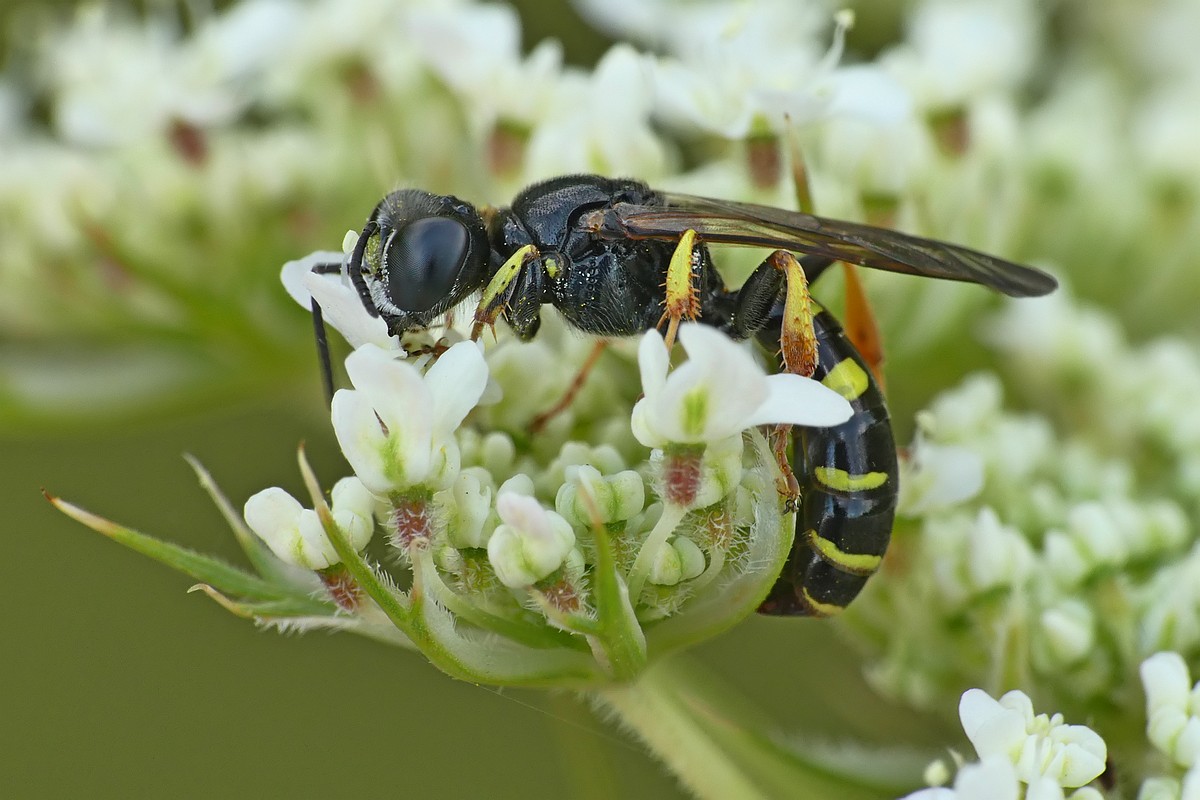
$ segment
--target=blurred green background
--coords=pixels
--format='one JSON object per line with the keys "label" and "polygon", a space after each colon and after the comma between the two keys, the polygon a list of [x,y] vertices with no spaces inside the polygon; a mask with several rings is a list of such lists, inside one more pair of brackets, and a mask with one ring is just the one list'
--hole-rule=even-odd
{"label": "blurred green background", "polygon": [[[0,432],[0,484],[7,512],[4,541],[14,548],[0,562],[0,583],[4,588],[0,795],[8,797],[582,797],[669,797],[681,794],[671,778],[622,733],[601,721],[573,696],[484,688],[456,682],[438,673],[418,656],[350,636],[284,636],[256,630],[198,594],[185,593],[190,581],[108,541],[54,511],[39,493],[44,489],[129,526],[238,562],[237,546],[180,454],[192,453],[208,467],[236,506],[270,479],[301,495],[295,464],[295,445],[303,440],[320,476],[328,483],[344,472],[325,415],[313,361],[312,375],[278,384],[272,395],[250,402],[218,402],[180,414],[116,419],[101,427],[66,424]],[[865,689],[852,657],[819,622],[756,618],[692,655],[773,715],[781,731],[801,732],[809,725],[850,736],[932,745],[955,735],[909,712],[858,717],[855,709],[878,709],[880,701]],[[522,6],[527,42],[551,33],[564,39],[569,61],[591,63],[607,44],[563,9],[527,0]],[[291,320],[299,359],[311,352],[309,320],[297,307]],[[330,223],[335,230],[358,225],[357,211]],[[15,12],[6,7],[0,26]]]}

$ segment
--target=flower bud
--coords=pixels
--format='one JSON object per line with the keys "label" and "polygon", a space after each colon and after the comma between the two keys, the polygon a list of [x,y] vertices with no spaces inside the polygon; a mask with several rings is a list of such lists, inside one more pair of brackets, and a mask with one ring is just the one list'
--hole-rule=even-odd
{"label": "flower bud", "polygon": [[477,475],[472,471],[464,471],[459,474],[444,501],[443,510],[446,519],[449,543],[455,547],[466,548],[474,548],[486,546],[487,537],[484,533],[484,524],[491,511],[492,497],[491,487],[482,485]]}
{"label": "flower bud", "polygon": [[1186,663],[1179,654],[1172,652],[1159,652],[1142,662],[1140,671],[1147,698],[1147,739],[1183,767],[1194,767],[1200,760],[1200,686],[1200,682],[1193,687]]}
{"label": "flower bud", "polygon": [[566,468],[567,482],[560,487],[556,497],[556,510],[573,525],[583,527],[592,525],[592,512],[589,508],[589,502],[603,524],[626,520],[640,512],[645,505],[645,489],[641,476],[635,471],[627,470],[605,477],[595,468],[587,465]]}
{"label": "flower bud", "polygon": [[559,515],[542,507],[534,497],[503,491],[497,497],[496,507],[502,522],[494,531],[487,545],[489,559],[500,581],[511,588],[523,588],[531,586],[549,575],[561,566],[575,545],[575,534],[569,523]]}
{"label": "flower bud", "polygon": [[[277,487],[270,487],[249,498],[244,507],[244,516],[248,525],[280,559],[291,564],[313,570],[324,569],[340,561],[315,511],[305,508],[288,493]],[[331,510],[335,521],[353,548],[359,550],[366,546],[374,531],[373,507],[376,501],[357,478],[348,477],[340,480],[333,489]]]}
{"label": "flower bud", "polygon": [[1040,619],[1045,641],[1049,651],[1059,666],[1075,664],[1091,651],[1095,641],[1095,617],[1088,605],[1076,600],[1065,600],[1056,606],[1042,612]]}
{"label": "flower bud", "polygon": [[663,586],[671,586],[696,577],[702,573],[706,565],[704,554],[696,544],[686,537],[677,536],[662,546],[652,561],[648,579],[652,583]]}

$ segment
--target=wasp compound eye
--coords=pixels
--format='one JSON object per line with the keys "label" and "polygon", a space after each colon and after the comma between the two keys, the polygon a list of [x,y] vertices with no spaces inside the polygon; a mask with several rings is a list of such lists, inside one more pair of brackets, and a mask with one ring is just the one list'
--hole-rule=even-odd
{"label": "wasp compound eye", "polygon": [[387,284],[388,295],[397,308],[410,312],[427,311],[446,300],[461,272],[468,253],[469,237],[466,227],[456,220],[443,217],[431,217],[414,221],[395,232],[387,239],[382,265]]}

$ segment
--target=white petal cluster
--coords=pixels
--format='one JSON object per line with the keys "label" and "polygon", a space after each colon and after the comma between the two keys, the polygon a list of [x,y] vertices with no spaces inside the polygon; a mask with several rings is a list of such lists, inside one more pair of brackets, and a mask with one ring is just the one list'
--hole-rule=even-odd
{"label": "white petal cluster", "polygon": [[[245,503],[244,516],[248,525],[280,559],[290,564],[314,570],[324,569],[340,561],[315,511],[304,507],[282,488],[271,487],[252,496]],[[332,490],[330,506],[334,521],[355,550],[364,549],[374,533],[374,515],[375,499],[355,476],[339,480]]]}
{"label": "white petal cluster", "polygon": [[203,126],[228,124],[251,100],[244,88],[249,77],[258,77],[269,63],[289,45],[289,37],[299,18],[299,9],[289,3],[267,0],[239,4],[229,12],[209,21],[197,36],[181,41],[175,24],[160,14],[135,23],[100,5],[83,8],[74,26],[58,33],[47,48],[56,55],[43,64],[43,79],[57,92],[53,118],[60,133],[66,140],[92,146],[110,146],[136,143],[166,131],[173,121]]}
{"label": "white petal cluster", "polygon": [[1039,778],[1048,778],[1063,787],[1079,787],[1093,780],[1103,772],[1106,764],[1107,748],[1102,738],[1086,726],[1064,724],[1061,715],[1034,715],[1032,701],[1021,691],[1009,691],[997,701],[980,689],[971,689],[964,693],[960,702],[959,713],[964,730],[982,759],[994,756],[1005,757],[1014,765],[1017,777],[1025,783],[1034,784]]}
{"label": "white petal cluster", "polygon": [[647,447],[661,448],[671,444],[705,444],[721,442],[749,428],[766,424],[790,424],[822,427],[844,423],[853,412],[843,397],[816,381],[791,374],[767,375],[748,350],[713,328],[698,324],[682,324],[678,334],[689,360],[669,373],[669,358],[662,336],[652,329],[644,335],[639,346],[638,359],[644,396],[634,408],[632,424],[635,437]]}
{"label": "white petal cluster", "polygon": [[[354,348],[371,342],[385,350],[398,350],[399,344],[394,336],[389,335],[383,318],[367,313],[359,296],[345,273],[345,267],[358,236],[347,234],[344,252],[328,251],[316,251],[302,258],[286,262],[281,271],[281,280],[290,297],[305,309],[310,310],[314,301],[319,304],[325,325],[339,332]],[[315,273],[312,268],[329,264],[343,264],[343,271],[330,273]]]}
{"label": "white petal cluster", "polygon": [[[926,654],[1004,652],[1017,659],[1012,666],[1076,702],[1123,689],[1141,657],[1164,648],[1190,654],[1200,645],[1200,557],[1190,513],[1200,495],[1187,478],[1196,448],[1190,409],[1200,371],[1200,354],[1193,348],[1170,338],[1136,350],[1124,342],[1111,317],[1079,307],[1068,298],[1012,303],[991,335],[1009,353],[1016,373],[1047,396],[1040,399],[1049,408],[1069,409],[1062,418],[1006,412],[999,379],[979,374],[936,399],[918,418],[920,436],[902,470],[907,480],[899,513],[918,519],[920,535],[904,553],[910,571],[875,579],[876,592],[848,610],[889,642],[871,674],[881,687],[924,704],[966,682],[986,679],[968,655],[947,673],[946,661]],[[902,638],[893,636],[895,609],[941,609],[936,622],[915,613]],[[970,461],[977,460],[983,483],[976,485]],[[1137,471],[1149,466],[1155,478],[1148,481]],[[1140,463],[1121,456],[1137,452]]]}
{"label": "white petal cluster", "polygon": [[1153,745],[1182,767],[1191,768],[1200,763],[1200,681],[1193,685],[1186,662],[1177,652],[1159,652],[1146,659],[1139,668],[1146,696],[1147,736]]}
{"label": "white petal cluster", "polygon": [[487,545],[488,557],[500,581],[509,588],[519,589],[531,586],[561,567],[575,545],[575,534],[570,524],[557,513],[543,507],[535,498],[515,492],[502,490],[497,498],[496,509],[502,523],[496,528]]}
{"label": "white petal cluster", "polygon": [[346,370],[355,388],[338,390],[332,401],[333,425],[343,452],[356,474],[371,491],[383,495],[422,486],[441,488],[452,484],[459,471],[459,452],[453,433],[478,401],[487,385],[488,369],[478,344],[462,341],[446,350],[423,374],[419,368],[372,344],[364,344],[346,359]]}

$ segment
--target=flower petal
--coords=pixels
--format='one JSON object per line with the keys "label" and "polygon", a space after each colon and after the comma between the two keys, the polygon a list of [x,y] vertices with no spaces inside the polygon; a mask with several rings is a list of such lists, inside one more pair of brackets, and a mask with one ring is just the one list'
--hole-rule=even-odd
{"label": "flower petal", "polygon": [[337,274],[318,274],[310,271],[303,278],[304,287],[320,305],[324,321],[336,330],[355,348],[367,343],[373,343],[386,350],[396,350],[400,347],[398,338],[389,335],[386,324],[382,317],[372,315],[367,312],[356,290],[350,286]]}
{"label": "flower petal", "polygon": [[391,350],[399,349],[399,339],[389,335],[384,320],[368,313],[357,293],[341,273],[319,274],[312,271],[314,266],[321,264],[344,264],[345,253],[334,251],[316,251],[302,258],[285,263],[281,271],[281,281],[289,295],[306,310],[311,310],[313,299],[319,303],[325,323],[336,330],[355,348],[369,341]]}
{"label": "flower petal", "polygon": [[385,494],[395,488],[386,470],[383,455],[386,437],[367,398],[360,392],[342,389],[336,392],[331,404],[331,416],[335,434],[344,455],[357,476],[370,491]]}
{"label": "flower petal", "polygon": [[310,308],[312,298],[310,292],[305,284],[305,280],[316,264],[342,263],[345,254],[335,251],[316,251],[298,259],[289,261],[285,263],[281,270],[280,279],[287,293],[301,306],[307,310]]}
{"label": "flower petal", "polygon": [[665,341],[660,333],[654,329],[649,329],[642,337],[638,347],[638,363],[643,392],[648,397],[657,395],[662,389],[665,384],[669,365],[669,355],[665,346]]}
{"label": "flower petal", "polygon": [[424,380],[430,396],[433,411],[432,428],[433,441],[439,442],[451,435],[478,402],[488,384],[489,371],[479,344],[469,341],[462,341],[447,349],[426,372]]}
{"label": "flower petal", "polygon": [[965,691],[960,700],[959,715],[964,731],[980,756],[985,759],[991,755],[1008,756],[1023,744],[1026,734],[1025,721],[1020,712],[1005,707],[981,689],[974,688]]}
{"label": "flower petal", "polygon": [[790,424],[814,427],[827,427],[841,424],[847,421],[853,413],[851,406],[842,396],[817,381],[794,374],[783,373],[766,377],[767,397],[747,417],[745,428],[763,424]]}
{"label": "flower petal", "polygon": [[396,359],[392,353],[372,344],[366,344],[352,352],[345,361],[346,370],[355,388],[363,393],[392,436],[399,438],[401,446],[406,450],[417,448],[429,450],[434,419],[436,412],[432,396],[420,371],[410,363]]}
{"label": "flower petal", "polygon": [[274,549],[273,542],[278,541],[282,532],[293,531],[296,527],[303,507],[297,500],[284,490],[278,487],[269,487],[250,497],[244,505],[243,514],[247,524],[262,540]]}

